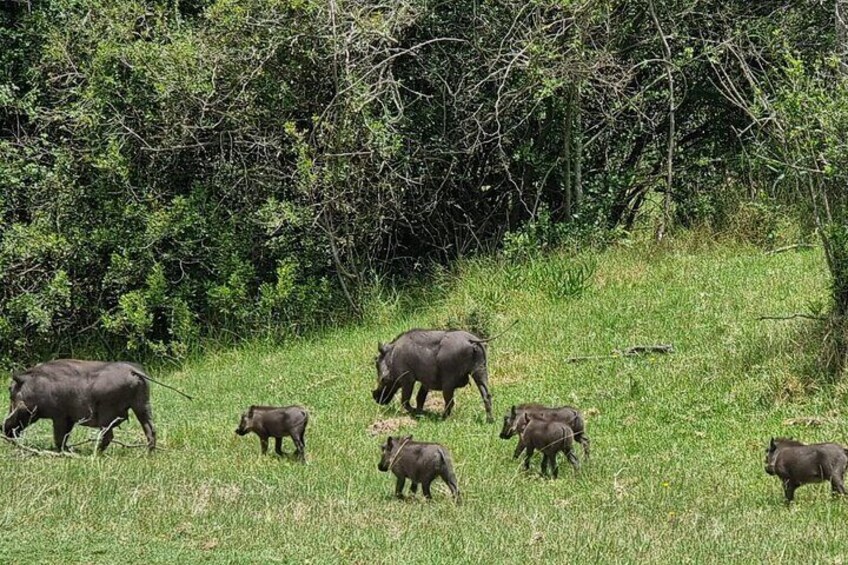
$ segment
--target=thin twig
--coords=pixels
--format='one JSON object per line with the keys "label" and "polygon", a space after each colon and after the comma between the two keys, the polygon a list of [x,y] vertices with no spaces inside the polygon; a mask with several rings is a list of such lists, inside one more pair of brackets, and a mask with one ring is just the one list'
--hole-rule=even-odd
{"label": "thin twig", "polygon": [[761,316],[757,318],[759,321],[768,320],[777,320],[781,321],[797,319],[807,319],[823,321],[827,319],[826,317],[818,316],[810,314],[800,313],[792,313],[794,314],[783,316]]}
{"label": "thin twig", "polygon": [[305,391],[307,392],[313,389],[332,381],[338,379],[342,375],[336,374],[321,380],[313,383],[306,387]]}
{"label": "thin twig", "polygon": [[590,360],[603,360],[616,359],[624,357],[631,357],[643,354],[655,353],[658,354],[670,354],[675,352],[674,348],[672,344],[658,344],[654,345],[642,345],[632,346],[621,350],[617,349],[606,355],[577,356],[566,359],[566,362],[571,363]]}
{"label": "thin twig", "polygon": [[30,447],[20,443],[14,439],[0,435],[0,439],[1,439],[9,443],[18,449],[28,453],[41,456],[60,457],[79,457],[76,453],[65,451],[58,451],[42,450]]}
{"label": "thin twig", "polygon": [[765,255],[771,255],[776,254],[787,251],[800,248],[812,248],[816,247],[812,244],[806,243],[800,243],[796,244],[790,245],[768,251]]}

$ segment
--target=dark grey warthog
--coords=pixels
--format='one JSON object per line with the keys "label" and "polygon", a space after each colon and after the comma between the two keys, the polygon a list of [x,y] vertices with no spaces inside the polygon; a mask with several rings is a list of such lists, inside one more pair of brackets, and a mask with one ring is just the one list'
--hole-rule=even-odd
{"label": "dark grey warthog", "polygon": [[150,452],[155,449],[156,439],[149,397],[148,377],[140,365],[122,362],[104,362],[63,359],[43,363],[13,376],[10,388],[10,411],[3,424],[3,434],[8,437],[15,437],[27,427],[40,419],[51,419],[53,423],[54,441],[56,449],[61,451],[67,449],[67,440],[75,424],[102,429],[97,449],[103,452],[113,439],[113,429],[128,418],[128,410],[132,409],[143,428]]}
{"label": "dark grey warthog", "polygon": [[[513,405],[509,413],[505,416],[500,438],[509,439],[516,434],[515,425],[517,419],[528,413],[532,418],[545,421],[554,421],[563,423],[569,426],[574,434],[574,440],[582,445],[584,457],[588,462],[590,455],[590,439],[585,433],[585,425],[582,415],[579,410],[568,406],[554,408],[535,403],[526,403],[517,406]],[[518,458],[526,447],[520,437],[512,458]]]}
{"label": "dark grey warthog", "polygon": [[844,475],[848,461],[848,451],[843,446],[833,443],[821,443],[807,445],[789,438],[772,438],[766,451],[765,470],[767,474],[778,476],[782,481],[787,504],[793,500],[795,490],[801,485],[826,481],[830,481],[833,494],[844,494]]}
{"label": "dark grey warthog", "polygon": [[275,451],[277,455],[283,455],[282,448],[282,438],[290,435],[295,446],[297,455],[301,462],[305,462],[305,430],[308,423],[308,412],[303,407],[294,405],[285,407],[259,406],[254,405],[241,415],[240,424],[234,432],[242,437],[251,431],[259,436],[262,454],[266,454],[268,449],[268,437],[275,437]]}
{"label": "dark grey warthog", "polygon": [[515,432],[520,433],[521,441],[526,447],[527,451],[523,468],[529,469],[530,459],[536,449],[542,451],[543,457],[541,470],[543,475],[547,476],[547,468],[550,463],[554,479],[558,477],[557,453],[563,451],[575,470],[579,470],[580,463],[573,451],[573,440],[574,432],[569,426],[561,422],[532,419],[530,414],[525,412],[521,417],[517,419],[514,426]]}
{"label": "dark grey warthog", "polygon": [[402,438],[388,437],[386,444],[382,445],[382,457],[377,469],[383,472],[391,471],[397,478],[396,493],[397,498],[404,498],[402,493],[407,477],[412,481],[411,490],[413,494],[417,492],[418,483],[422,485],[423,494],[427,499],[431,498],[430,484],[437,477],[441,477],[448,486],[457,502],[461,499],[448,450],[439,444],[411,441],[414,437],[410,435]]}
{"label": "dark grey warthog", "polygon": [[[455,389],[466,386],[471,376],[479,388],[489,422],[493,421],[491,410],[491,397],[488,386],[487,360],[484,340],[468,332],[456,330],[443,331],[413,329],[402,334],[389,344],[379,344],[379,355],[376,359],[378,386],[372,393],[374,400],[382,405],[388,404],[400,388],[402,392],[401,401],[404,408],[411,413],[421,413],[429,390],[442,390],[445,403],[443,417],[448,417],[453,409]],[[409,403],[416,380],[421,383],[416,399],[416,411]]]}

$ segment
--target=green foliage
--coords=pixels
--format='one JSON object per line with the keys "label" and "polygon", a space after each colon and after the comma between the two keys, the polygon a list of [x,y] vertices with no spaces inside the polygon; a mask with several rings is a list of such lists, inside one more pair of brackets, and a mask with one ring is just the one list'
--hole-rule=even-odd
{"label": "green foliage", "polygon": [[[360,0],[340,4],[305,0],[195,0],[184,2],[47,0],[12,4],[0,13],[0,280],[0,351],[21,362],[104,334],[113,346],[178,355],[201,334],[297,333],[360,313],[374,276],[394,280],[414,278],[431,266],[503,247],[508,261],[525,262],[576,242],[609,242],[649,209],[668,141],[676,141],[674,207],[681,224],[707,222],[722,213],[726,193],[747,192],[741,181],[753,168],[735,131],[746,130],[747,116],[719,89],[726,40],[744,29],[765,41],[763,68],[784,64],[777,42],[799,51],[786,65],[787,84],[800,84],[831,38],[815,29],[829,14],[823,6],[791,6],[776,15],[748,2],[653,2],[662,31],[654,29],[646,2],[579,3],[548,0],[487,3],[463,0],[450,5],[414,0],[389,4]],[[823,174],[837,187],[844,164],[837,145],[839,117],[821,146],[793,133],[788,139],[822,155]],[[532,276],[559,299],[576,296],[589,278],[584,265]],[[787,113],[838,114],[837,103],[827,106],[830,90],[802,88],[782,102]],[[668,140],[667,64],[678,75],[675,140]],[[481,289],[477,294],[484,307],[495,308],[509,299],[506,288]],[[671,42],[671,60],[663,62],[663,39]]]}

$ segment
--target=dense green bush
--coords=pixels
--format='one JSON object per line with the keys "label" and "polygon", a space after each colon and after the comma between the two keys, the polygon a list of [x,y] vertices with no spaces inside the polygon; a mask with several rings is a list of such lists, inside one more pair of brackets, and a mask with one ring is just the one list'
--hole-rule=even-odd
{"label": "dense green bush", "polygon": [[[67,350],[72,342],[99,335],[118,349],[180,356],[196,338],[218,332],[292,333],[359,313],[375,277],[404,278],[465,255],[504,246],[506,254],[522,262],[539,250],[623,226],[629,228],[655,194],[669,195],[679,221],[692,224],[719,212],[718,189],[740,185],[749,164],[738,157],[747,141],[733,134],[747,127],[746,112],[721,92],[722,47],[742,29],[754,29],[807,53],[825,50],[833,36],[810,31],[830,13],[823,7],[788,7],[779,15],[749,2],[614,2],[591,4],[554,0],[437,3],[409,0],[388,4],[364,0],[327,3],[308,0],[199,0],[191,1],[34,0],[6,3],[0,13],[0,354],[5,361],[38,357],[40,346]],[[567,296],[592,274],[587,265],[552,281],[551,296]],[[671,161],[673,186],[661,173]],[[669,67],[679,80],[666,84]]]}

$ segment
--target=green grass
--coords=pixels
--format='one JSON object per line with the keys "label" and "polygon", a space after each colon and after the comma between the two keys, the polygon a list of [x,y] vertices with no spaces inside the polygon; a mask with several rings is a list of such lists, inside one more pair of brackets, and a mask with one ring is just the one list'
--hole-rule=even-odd
{"label": "green grass", "polygon": [[[779,482],[763,472],[763,451],[770,435],[792,435],[805,441],[846,441],[841,413],[846,391],[814,373],[817,327],[810,321],[760,322],[757,315],[805,311],[810,301],[826,301],[827,283],[822,257],[811,250],[768,256],[755,248],[731,244],[702,244],[693,236],[662,246],[620,245],[593,256],[598,266],[588,290],[578,297],[559,298],[536,283],[512,289],[503,266],[491,260],[464,263],[455,277],[442,278],[417,309],[402,298],[373,300],[368,323],[278,347],[257,344],[211,353],[171,373],[159,371],[154,375],[197,396],[194,403],[154,386],[153,405],[163,451],[149,458],[143,451],[113,447],[97,458],[86,445],[76,459],[31,456],[4,444],[0,449],[0,563],[346,562],[373,563],[520,562],[536,559],[558,562],[840,561],[848,558],[848,501],[831,500],[826,484],[800,488],[793,508],[784,508]],[[538,478],[539,459],[529,475],[510,457],[515,444],[498,439],[500,424],[486,425],[477,389],[461,389],[452,419],[424,418],[403,430],[422,440],[442,442],[451,449],[464,501],[455,507],[441,482],[434,486],[434,502],[393,500],[394,478],[377,470],[381,438],[366,432],[374,421],[401,416],[397,401],[385,409],[371,401],[376,345],[410,327],[441,324],[473,315],[485,320],[494,334],[517,318],[521,322],[488,347],[495,412],[501,416],[513,402],[570,403],[585,410],[594,457],[577,478],[563,460],[557,482]],[[303,403],[313,414],[307,434],[308,465],[259,454],[258,439],[233,435],[241,409],[252,403]],[[676,355],[567,364],[568,356],[598,354],[640,343],[674,343]],[[28,445],[50,446],[50,424],[39,422],[27,435]],[[818,427],[790,427],[787,418],[828,415]],[[575,259],[565,254],[551,258],[543,273],[569,268]],[[143,439],[134,419],[117,436],[126,442]],[[75,431],[74,442],[86,438],[86,430]]]}

